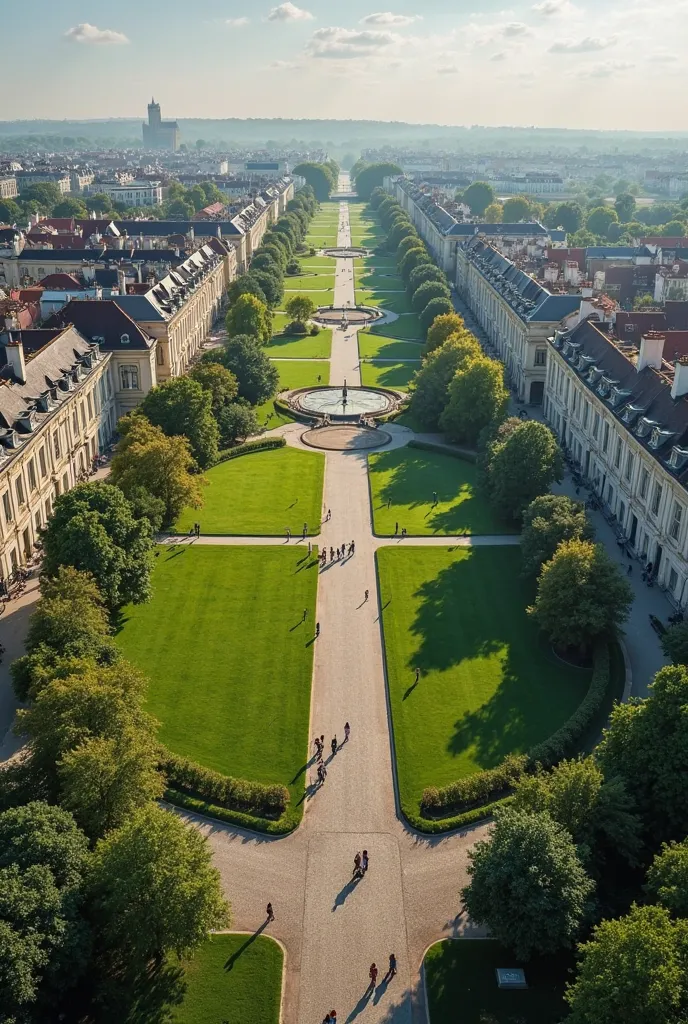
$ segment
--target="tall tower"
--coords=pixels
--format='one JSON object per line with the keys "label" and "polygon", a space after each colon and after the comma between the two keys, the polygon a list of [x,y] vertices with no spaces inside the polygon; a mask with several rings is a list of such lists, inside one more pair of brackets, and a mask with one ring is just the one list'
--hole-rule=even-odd
{"label": "tall tower", "polygon": [[148,104],[148,119],[150,127],[159,128],[161,123],[161,111],[160,104],[155,102],[154,98],[152,98],[151,103]]}

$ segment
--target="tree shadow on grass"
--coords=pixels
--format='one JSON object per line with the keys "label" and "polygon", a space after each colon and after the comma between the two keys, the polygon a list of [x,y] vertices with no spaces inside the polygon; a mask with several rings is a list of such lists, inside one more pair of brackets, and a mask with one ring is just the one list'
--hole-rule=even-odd
{"label": "tree shadow on grass", "polygon": [[261,936],[268,923],[266,919],[255,932],[248,936],[246,940],[228,959],[224,965],[224,970],[228,972],[232,970],[239,959],[258,937]]}
{"label": "tree shadow on grass", "polygon": [[[472,662],[460,683],[470,688],[482,687],[487,697],[477,709],[467,711],[455,722],[446,749],[457,757],[470,750],[472,758],[483,768],[492,767],[510,752],[526,750],[552,733],[568,718],[584,695],[589,680],[573,676],[545,654],[535,625],[526,618],[525,609],[531,595],[528,586],[516,575],[518,553],[466,549],[433,579],[424,582],[413,596],[420,601],[410,632],[420,643],[407,662],[409,670],[419,667],[423,678],[432,673],[445,672],[465,662]],[[421,680],[422,689],[433,686],[433,676]],[[413,688],[404,697],[412,696]]]}

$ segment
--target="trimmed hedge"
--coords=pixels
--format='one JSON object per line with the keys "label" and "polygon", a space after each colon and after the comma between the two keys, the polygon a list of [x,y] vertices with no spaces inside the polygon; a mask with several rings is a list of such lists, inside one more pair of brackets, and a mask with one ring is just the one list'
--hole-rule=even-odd
{"label": "trimmed hedge", "polygon": [[314,418],[291,408],[288,403],[281,399],[277,398],[272,402],[276,411],[297,421],[307,424],[311,424],[315,422]]}
{"label": "trimmed hedge", "polygon": [[477,462],[477,453],[469,449],[458,449],[435,443],[413,439],[408,442],[407,447],[428,451],[453,457],[465,461],[474,463]]}
{"label": "trimmed hedge", "polygon": [[184,793],[189,797],[214,804],[229,810],[267,818],[277,819],[283,814],[289,804],[290,796],[288,789],[282,785],[268,785],[223,775],[162,748],[159,766],[166,779],[169,788]]}
{"label": "trimmed hedge", "polygon": [[499,799],[448,818],[434,819],[427,819],[418,814],[409,814],[404,810],[404,815],[411,826],[423,834],[436,835],[466,827],[470,825],[483,822],[492,817],[497,809],[509,805],[513,799],[512,795],[501,799]]}
{"label": "trimmed hedge", "polygon": [[[422,795],[419,815],[406,815],[411,824],[422,832],[433,833],[445,832],[491,815],[495,807],[504,804],[509,798],[507,794],[524,774],[539,765],[548,768],[575,754],[582,738],[591,727],[600,713],[612,683],[609,641],[598,641],[593,653],[593,670],[588,691],[580,705],[566,723],[546,740],[532,748],[527,755],[509,755],[495,768],[474,774],[440,789],[433,787],[426,788]],[[464,813],[451,817],[441,816],[462,809]]]}
{"label": "trimmed hedge", "polygon": [[241,456],[250,454],[257,451],[280,448],[286,446],[286,441],[284,437],[267,437],[252,441],[248,441],[229,449],[224,450],[219,452],[214,464],[215,465]]}
{"label": "trimmed hedge", "polygon": [[299,822],[292,817],[283,817],[277,820],[263,818],[228,809],[212,803],[193,797],[169,786],[165,791],[164,797],[169,803],[196,813],[251,830],[270,835],[284,835],[292,831]]}

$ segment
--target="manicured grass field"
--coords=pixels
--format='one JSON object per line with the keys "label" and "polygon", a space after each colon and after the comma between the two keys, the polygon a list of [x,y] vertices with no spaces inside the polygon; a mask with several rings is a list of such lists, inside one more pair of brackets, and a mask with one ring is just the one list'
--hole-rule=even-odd
{"label": "manicured grass field", "polygon": [[[411,448],[400,448],[395,450],[369,456],[369,470],[375,533],[381,535],[393,535],[396,521],[407,529],[409,536],[436,535],[496,535],[515,532],[495,516],[488,501],[478,491],[476,466],[470,462],[447,455]],[[433,492],[437,492],[438,504],[433,508]]]}
{"label": "manicured grass field", "polygon": [[385,337],[423,341],[424,339],[423,331],[417,314],[413,313],[405,315],[400,315],[397,320],[387,324],[373,325],[370,329],[372,333]]}
{"label": "manicured grass field", "polygon": [[190,961],[185,962],[186,993],[182,1004],[172,1012],[174,1024],[279,1024],[283,962],[282,948],[269,937],[240,934],[219,934],[211,936]]}
{"label": "manicured grass field", "polygon": [[318,335],[313,336],[309,335],[301,336],[275,334],[265,349],[271,357],[282,359],[286,358],[303,359],[317,358],[329,359],[331,351],[332,333],[331,329],[321,329]]}
{"label": "manicured grass field", "polygon": [[[310,561],[303,546],[196,546],[184,542],[174,547],[163,547],[155,561],[151,602],[124,608],[117,642],[125,657],[141,669],[150,680],[147,708],[161,723],[159,739],[173,751],[220,772],[237,777],[290,786],[292,801],[286,815],[296,823],[301,816],[304,776],[298,774],[307,756],[313,649],[312,643],[317,583],[317,552]],[[308,609],[307,624],[300,625],[303,608]],[[244,461],[262,457],[250,455]]]}
{"label": "manicured grass field", "polygon": [[[418,814],[421,795],[426,786],[443,786],[478,770],[495,766],[510,752],[524,752],[553,733],[568,719],[586,694],[591,673],[565,665],[554,656],[525,610],[534,598],[532,587],[521,578],[521,556],[518,547],[422,548],[405,541],[376,551],[401,806],[410,814]],[[414,668],[422,670],[419,684],[414,686]]]}
{"label": "manicured grass field", "polygon": [[359,353],[362,358],[369,358],[392,359],[400,361],[421,359],[424,351],[424,345],[420,343],[381,338],[368,333],[359,333]]}
{"label": "manicured grass field", "polygon": [[[334,257],[306,255],[300,258],[301,267],[304,272],[317,272],[322,273],[327,272],[334,273],[336,261]],[[288,276],[284,276],[285,283],[292,279]]]}
{"label": "manicured grass field", "polygon": [[356,303],[359,304],[377,306],[383,309],[400,314],[411,313],[412,309],[409,299],[404,291],[384,291],[380,290],[370,291],[356,287]]}
{"label": "manicured grass field", "polygon": [[298,290],[290,291],[285,289],[284,298],[285,302],[294,295],[306,296],[312,300],[316,307],[329,306],[333,304],[334,298],[334,289],[315,290],[311,291],[303,290]]}
{"label": "manicured grass field", "polygon": [[362,362],[360,366],[362,384],[377,387],[385,387],[403,391],[408,389],[416,370],[420,368],[420,362],[415,363],[409,362],[388,363],[384,362],[375,363],[371,362]]}
{"label": "manicured grass field", "polygon": [[[432,946],[426,954],[424,962],[431,1024],[454,1024],[458,1019],[463,1024],[556,1024],[567,1017],[568,1007],[564,1000],[564,990],[574,958],[566,952],[556,957],[534,957],[524,964],[494,940],[443,940]],[[523,990],[500,990],[497,986],[495,969],[523,967],[528,988]]]}
{"label": "manicured grass field", "polygon": [[401,278],[391,272],[391,267],[389,272],[372,272],[364,270],[355,274],[357,287],[370,290],[404,290],[403,282]]}
{"label": "manicured grass field", "polygon": [[334,287],[335,277],[334,273],[322,271],[316,271],[311,274],[284,278],[285,290],[291,291],[304,291],[322,289],[331,289]]}
{"label": "manicured grass field", "polygon": [[205,473],[208,484],[203,490],[203,508],[184,510],[176,526],[177,532],[187,533],[195,522],[201,522],[201,533],[211,535],[281,535],[288,526],[296,536],[302,532],[303,523],[307,521],[311,535],[319,533],[324,467],[324,455],[285,447],[257,452],[218,464]]}
{"label": "manicured grass field", "polygon": [[[291,357],[283,359],[275,358],[274,363],[278,370],[280,379],[278,387],[279,391],[291,390],[312,385],[329,383],[330,365],[328,361],[315,359],[309,360],[303,358],[299,359]],[[274,399],[271,398],[255,409],[260,424],[271,429],[284,423],[291,422],[291,419],[283,416],[274,409]],[[274,356],[278,355],[275,349]]]}

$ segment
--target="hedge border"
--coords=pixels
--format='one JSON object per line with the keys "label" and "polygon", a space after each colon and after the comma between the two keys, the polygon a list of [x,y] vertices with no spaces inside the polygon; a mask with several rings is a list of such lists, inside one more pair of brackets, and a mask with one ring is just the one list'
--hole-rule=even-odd
{"label": "hedge border", "polygon": [[[564,724],[546,740],[529,750],[526,771],[534,769],[539,764],[550,768],[563,759],[577,752],[575,747],[592,725],[600,711],[614,681],[612,676],[610,644],[615,641],[604,640],[596,644],[593,655],[593,670],[588,691],[576,710]],[[451,831],[468,823],[490,817],[496,807],[505,805],[512,799],[508,796],[447,818],[427,818],[419,813],[409,813],[402,807],[403,812],[408,821],[420,832],[434,834]],[[487,769],[499,778],[499,765],[494,769]],[[446,810],[458,810],[460,805],[454,804]],[[469,787],[474,776],[466,778],[466,786]],[[504,786],[502,781],[498,792],[504,792]]]}
{"label": "hedge border", "polygon": [[160,744],[159,751],[159,767],[168,784],[177,791],[185,793],[190,797],[223,807],[230,811],[274,821],[278,820],[288,812],[290,798],[289,789],[285,785],[263,783],[234,777],[216,771],[175,753]]}
{"label": "hedge border", "polygon": [[274,820],[257,817],[243,812],[235,811],[190,796],[171,787],[166,787],[164,794],[164,799],[174,806],[258,833],[277,836],[287,835],[297,827],[298,821],[285,813],[279,820]]}
{"label": "hedge border", "polygon": [[214,466],[233,459],[259,451],[281,448],[286,446],[286,439],[283,437],[267,437],[245,442],[232,448],[220,451],[212,466]]}

